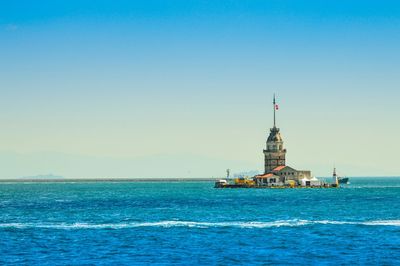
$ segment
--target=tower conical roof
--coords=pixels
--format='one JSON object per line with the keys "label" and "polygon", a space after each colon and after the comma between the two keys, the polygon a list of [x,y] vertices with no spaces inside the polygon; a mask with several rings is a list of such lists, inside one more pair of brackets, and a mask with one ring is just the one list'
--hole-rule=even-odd
{"label": "tower conical roof", "polygon": [[273,127],[275,128],[271,128],[270,134],[267,140],[269,142],[282,142],[283,140],[280,134],[279,129],[280,128]]}

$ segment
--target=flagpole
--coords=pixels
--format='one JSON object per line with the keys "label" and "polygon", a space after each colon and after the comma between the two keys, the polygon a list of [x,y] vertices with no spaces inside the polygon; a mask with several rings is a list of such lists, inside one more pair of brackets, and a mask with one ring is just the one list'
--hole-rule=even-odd
{"label": "flagpole", "polygon": [[274,95],[273,102],[274,116],[274,129],[276,126],[276,107],[275,92]]}

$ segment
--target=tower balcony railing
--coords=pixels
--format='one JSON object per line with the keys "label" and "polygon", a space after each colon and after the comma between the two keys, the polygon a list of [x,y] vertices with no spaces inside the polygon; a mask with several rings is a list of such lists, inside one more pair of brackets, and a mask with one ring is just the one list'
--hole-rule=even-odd
{"label": "tower balcony railing", "polygon": [[285,149],[280,150],[278,149],[265,149],[262,151],[267,152],[285,152],[286,154],[287,150]]}

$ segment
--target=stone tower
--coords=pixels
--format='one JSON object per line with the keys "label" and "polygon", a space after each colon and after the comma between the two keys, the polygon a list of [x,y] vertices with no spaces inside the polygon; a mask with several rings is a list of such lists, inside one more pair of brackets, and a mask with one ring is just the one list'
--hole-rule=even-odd
{"label": "stone tower", "polygon": [[265,173],[269,173],[274,169],[279,166],[284,166],[286,163],[285,155],[286,157],[286,149],[283,149],[283,141],[280,132],[279,128],[276,127],[276,111],[278,107],[275,100],[275,94],[274,96],[273,102],[274,114],[274,126],[270,129],[270,133],[266,143],[266,149],[263,151],[265,156]]}

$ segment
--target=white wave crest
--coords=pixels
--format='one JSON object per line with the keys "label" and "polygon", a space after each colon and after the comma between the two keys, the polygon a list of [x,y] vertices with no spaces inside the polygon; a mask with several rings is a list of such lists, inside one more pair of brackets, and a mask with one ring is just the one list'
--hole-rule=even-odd
{"label": "white wave crest", "polygon": [[368,225],[372,226],[376,225],[385,226],[400,226],[400,220],[382,220],[380,221],[376,221],[364,222],[364,225]]}
{"label": "white wave crest", "polygon": [[163,228],[176,227],[203,228],[220,227],[243,228],[260,228],[283,227],[294,227],[320,224],[325,225],[353,225],[376,226],[400,226],[400,220],[386,220],[364,221],[345,221],[323,220],[296,220],[281,220],[265,222],[252,221],[246,222],[205,222],[183,221],[170,221],[148,222],[115,223],[100,224],[80,223],[4,223],[0,223],[0,228],[28,229],[31,228],[58,229],[64,230],[95,229],[118,229],[144,227],[165,227]]}

